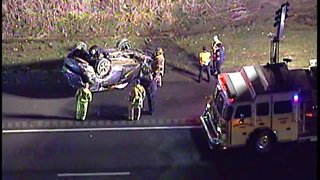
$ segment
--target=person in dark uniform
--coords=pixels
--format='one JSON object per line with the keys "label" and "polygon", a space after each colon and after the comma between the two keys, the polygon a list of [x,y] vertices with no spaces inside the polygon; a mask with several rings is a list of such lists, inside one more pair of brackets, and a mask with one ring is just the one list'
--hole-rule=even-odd
{"label": "person in dark uniform", "polygon": [[155,107],[154,102],[156,94],[157,86],[153,76],[153,72],[151,68],[148,64],[144,63],[141,68],[140,78],[140,82],[146,91],[146,93],[148,101],[148,112],[151,116],[154,112]]}
{"label": "person in dark uniform", "polygon": [[217,35],[214,36],[214,40],[212,44],[213,59],[212,57],[213,64],[213,68],[212,70],[214,73],[216,75],[221,73],[221,68],[224,63],[225,59],[225,48],[220,40],[219,40]]}

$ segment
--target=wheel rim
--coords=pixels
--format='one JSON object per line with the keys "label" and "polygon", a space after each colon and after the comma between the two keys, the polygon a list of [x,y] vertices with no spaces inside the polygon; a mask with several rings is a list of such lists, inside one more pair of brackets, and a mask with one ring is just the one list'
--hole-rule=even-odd
{"label": "wheel rim", "polygon": [[270,140],[268,136],[266,135],[265,135],[261,137],[258,142],[258,148],[261,149],[265,149],[269,146]]}
{"label": "wheel rim", "polygon": [[104,61],[100,63],[99,62],[98,69],[98,73],[101,75],[103,75],[107,74],[110,69],[110,63],[108,61]]}
{"label": "wheel rim", "polygon": [[131,48],[131,45],[129,41],[125,39],[123,39],[117,43],[119,44],[117,45],[120,50],[122,51],[127,50]]}

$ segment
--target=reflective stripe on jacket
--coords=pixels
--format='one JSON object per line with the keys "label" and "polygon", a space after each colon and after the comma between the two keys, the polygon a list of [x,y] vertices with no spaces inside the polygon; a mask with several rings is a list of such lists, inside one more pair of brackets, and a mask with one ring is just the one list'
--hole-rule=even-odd
{"label": "reflective stripe on jacket", "polygon": [[92,94],[90,90],[88,89],[81,88],[77,90],[76,95],[77,100],[83,102],[88,102],[92,101]]}
{"label": "reflective stripe on jacket", "polygon": [[144,87],[141,85],[139,84],[135,86],[134,87],[132,90],[130,97],[131,104],[133,104],[141,106],[144,98],[145,98],[146,93]]}
{"label": "reflective stripe on jacket", "polygon": [[158,68],[163,68],[164,66],[164,64],[165,60],[163,55],[161,54],[162,55],[158,55],[154,58],[156,59]]}
{"label": "reflective stripe on jacket", "polygon": [[142,85],[138,84],[139,85],[134,86],[133,90],[132,95],[134,98],[144,98],[146,93],[144,87]]}

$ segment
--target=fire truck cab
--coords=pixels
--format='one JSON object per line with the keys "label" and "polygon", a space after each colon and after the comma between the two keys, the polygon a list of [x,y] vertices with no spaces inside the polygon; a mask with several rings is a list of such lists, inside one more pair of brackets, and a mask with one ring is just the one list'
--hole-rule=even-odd
{"label": "fire truck cab", "polygon": [[316,133],[317,101],[317,90],[316,83],[317,71],[316,64],[305,69],[289,69],[286,62],[272,64],[245,66],[238,72],[226,73],[218,74],[217,83],[212,95],[206,105],[205,111],[200,118],[202,124],[209,144],[210,148],[221,147],[224,149],[244,145],[248,145],[258,152],[266,152],[270,151],[275,143],[282,142],[308,140],[312,141],[317,140]]}

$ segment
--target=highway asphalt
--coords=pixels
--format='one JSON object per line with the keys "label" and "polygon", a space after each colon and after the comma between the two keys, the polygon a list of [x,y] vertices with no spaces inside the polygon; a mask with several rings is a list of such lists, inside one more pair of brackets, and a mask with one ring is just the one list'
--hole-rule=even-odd
{"label": "highway asphalt", "polygon": [[[210,95],[214,85],[214,80],[209,83],[205,82],[199,83],[191,79],[183,78],[180,80],[174,80],[170,79],[164,82],[163,86],[157,90],[155,101],[155,113],[151,116],[144,113],[140,121],[134,123],[127,121],[128,109],[128,100],[129,88],[122,90],[115,90],[108,92],[93,93],[93,100],[90,105],[86,122],[77,122],[72,119],[75,114],[75,100],[74,95],[75,91],[66,85],[48,86],[43,85],[31,86],[27,86],[5,87],[2,94],[2,100],[3,104],[2,115],[3,119],[2,124],[3,129],[18,129],[41,128],[92,127],[104,127],[130,125],[162,125],[170,125],[174,124],[178,125],[189,124],[199,124],[199,117],[204,110],[205,102],[205,96]],[[148,109],[147,100],[143,106]],[[169,76],[174,77],[174,74]]]}
{"label": "highway asphalt", "polygon": [[[269,154],[258,155],[249,153],[245,148],[238,148],[220,152],[209,150],[205,137],[198,118],[204,109],[205,101],[204,97],[210,94],[214,86],[214,82],[208,83],[204,81],[200,84],[188,76],[183,76],[177,73],[169,77],[182,76],[179,78],[166,79],[162,88],[158,91],[156,103],[156,111],[154,115],[144,115],[140,121],[130,122],[126,120],[128,100],[127,100],[128,90],[120,90],[104,93],[94,94],[94,99],[90,107],[87,122],[78,122],[73,119],[75,106],[74,91],[63,85],[49,86],[44,85],[28,86],[4,87],[2,94],[2,178],[7,179],[221,179],[225,180],[242,179],[317,179],[317,154],[316,143],[291,143],[283,145],[275,151]],[[23,132],[23,130],[31,130],[42,129],[42,132]],[[61,130],[58,132],[53,132],[49,130]]]}
{"label": "highway asphalt", "polygon": [[187,129],[137,130],[101,131],[73,132],[53,132],[2,134],[2,178],[7,179],[221,179],[225,180],[242,179],[306,179],[311,180],[317,178],[317,152],[315,143],[296,143],[284,144],[275,151],[269,154],[251,154],[244,148],[229,149],[221,152],[209,150],[201,129],[197,128],[185,128]]}

